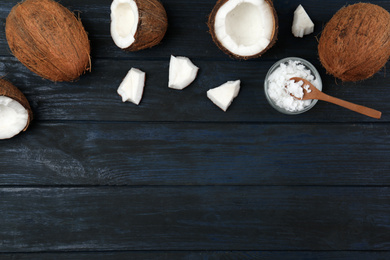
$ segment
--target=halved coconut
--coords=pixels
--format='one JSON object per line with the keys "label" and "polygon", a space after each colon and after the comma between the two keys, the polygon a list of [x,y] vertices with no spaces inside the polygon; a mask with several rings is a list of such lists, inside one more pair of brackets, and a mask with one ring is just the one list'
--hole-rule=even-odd
{"label": "halved coconut", "polygon": [[160,1],[156,0],[114,0],[111,5],[111,35],[116,45],[121,48],[128,51],[136,51],[154,46],[161,42],[166,32],[168,24],[166,11]]}
{"label": "halved coconut", "polygon": [[211,89],[207,91],[207,97],[216,105],[226,112],[226,111],[231,104],[234,98],[236,98],[240,90],[240,80],[235,80],[237,81],[229,81],[223,84],[218,87]]}
{"label": "halved coconut", "polygon": [[124,102],[129,101],[137,105],[139,104],[142,98],[145,80],[145,72],[135,68],[131,68],[117,90],[117,93],[122,97],[122,101]]}
{"label": "halved coconut", "polygon": [[218,0],[209,17],[208,26],[214,42],[223,51],[234,58],[243,59],[255,58],[259,57],[266,51],[273,46],[277,38],[278,26],[277,15],[271,0]]}
{"label": "halved coconut", "polygon": [[169,70],[169,78],[168,87],[171,88],[181,90],[183,89],[192,83],[195,79],[197,75],[199,68],[193,64],[189,58],[185,57],[176,57],[172,55],[171,56]]}
{"label": "halved coconut", "polygon": [[25,131],[28,127],[33,117],[32,111],[28,101],[21,91],[9,82],[3,79],[0,79],[0,139],[8,139],[13,137],[22,131]]}

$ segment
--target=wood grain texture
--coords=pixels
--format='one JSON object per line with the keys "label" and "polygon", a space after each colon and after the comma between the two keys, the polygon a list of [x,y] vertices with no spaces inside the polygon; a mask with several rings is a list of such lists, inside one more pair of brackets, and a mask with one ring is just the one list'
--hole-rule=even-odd
{"label": "wood grain texture", "polygon": [[282,250],[390,250],[389,236],[390,228],[390,205],[389,188],[339,187],[214,187],[200,186],[198,187],[133,187],[67,188],[0,188],[1,201],[0,244],[2,252],[6,251],[17,252],[69,250],[77,251],[104,250]]}
{"label": "wood grain texture", "polygon": [[[274,61],[252,61],[245,62],[227,61],[223,62],[192,59],[200,69],[197,79],[184,90],[174,90],[168,88],[169,55],[166,60],[158,61],[139,60],[135,61],[119,60],[94,60],[92,72],[82,76],[79,81],[72,83],[55,83],[41,79],[37,76],[33,75],[16,60],[7,58],[0,58],[0,71],[4,71],[5,77],[21,90],[29,100],[35,116],[36,120],[79,120],[102,121],[157,121],[164,122],[169,121],[180,122],[184,121],[213,122],[311,122],[390,122],[390,103],[387,95],[381,95],[390,88],[389,84],[382,71],[369,80],[351,85],[338,85],[322,71],[324,92],[330,95],[352,102],[379,110],[383,112],[382,119],[379,121],[335,105],[320,101],[309,111],[298,116],[290,116],[279,113],[269,105],[264,93],[264,79],[269,68],[273,65]],[[143,97],[139,106],[129,103],[123,103],[116,91],[128,70],[133,67],[138,68],[146,72],[146,82]],[[207,98],[206,91],[228,81],[241,79],[241,89],[238,96],[225,113]],[[313,64],[319,65],[319,61],[313,60]]]}
{"label": "wood grain texture", "polygon": [[355,252],[351,251],[299,251],[301,252],[293,251],[186,251],[149,251],[105,252],[74,252],[44,253],[10,253],[0,254],[0,257],[5,260],[47,260],[51,259],[62,260],[87,260],[91,259],[102,260],[146,260],[170,260],[175,259],[198,260],[217,260],[221,259],[232,260],[237,259],[260,260],[311,260],[315,259],[328,260],[384,260],[390,258],[390,253],[382,251],[371,252],[359,251]]}
{"label": "wood grain texture", "polygon": [[[131,53],[125,52],[116,47],[110,36],[110,1],[104,0],[85,0],[81,1],[73,0],[62,0],[61,4],[80,15],[82,21],[92,41],[92,56],[98,58],[108,57],[125,58],[163,58],[168,54],[174,54],[179,51],[181,55],[193,56],[214,59],[230,59],[221,51],[213,43],[207,27],[207,19],[216,1],[202,0],[185,1],[181,0],[163,0],[162,2],[167,12],[169,25],[167,33],[161,44],[153,48],[139,52]],[[287,55],[306,56],[313,58],[318,57],[316,52],[317,42],[315,37],[321,33],[323,27],[336,11],[345,5],[354,3],[354,1],[341,1],[337,0],[321,1],[303,0],[298,2],[289,0],[290,1],[274,1],[275,8],[278,14],[279,21],[279,36],[276,45],[265,54],[260,60],[267,59],[278,59],[283,58]],[[302,4],[315,24],[315,32],[303,39],[296,39],[291,32],[293,13],[299,4]],[[5,19],[16,2],[7,0],[0,7],[0,21],[5,24]],[[370,3],[377,4],[390,11],[390,1],[374,0]],[[4,28],[0,28],[0,40],[1,46],[6,46],[5,35],[1,33]],[[10,55],[8,48],[0,48],[0,55]],[[104,44],[98,44],[103,40]]]}
{"label": "wood grain texture", "polygon": [[[271,122],[376,122],[371,119],[336,106],[319,102],[312,111],[296,117],[283,115],[273,110],[265,99],[263,85],[266,73],[273,63],[288,56],[297,56],[307,59],[315,65],[319,70],[324,82],[324,92],[330,95],[382,111],[383,115],[381,122],[389,122],[390,118],[386,112],[390,110],[387,94],[383,95],[389,88],[385,69],[371,79],[357,83],[347,83],[335,82],[334,78],[328,76],[318,61],[316,36],[320,33],[322,26],[341,5],[339,1],[330,1],[319,3],[305,1],[301,2],[317,24],[315,33],[302,39],[293,37],[290,31],[293,10],[297,7],[294,1],[282,2],[276,1],[275,6],[281,19],[278,43],[261,58],[246,62],[232,60],[216,48],[207,31],[206,19],[213,6],[213,1],[198,1],[184,2],[173,0],[163,2],[168,12],[170,28],[162,44],[150,49],[134,53],[125,52],[116,47],[109,34],[109,5],[106,0],[92,1],[80,1],[68,0],[61,3],[74,11],[78,10],[91,39],[92,51],[92,71],[75,83],[53,83],[41,79],[26,69],[15,59],[10,57],[4,33],[0,32],[0,54],[1,58],[0,75],[4,75],[28,96],[38,120],[85,120],[140,121],[198,121]],[[189,56],[200,69],[199,76],[191,86],[181,92],[167,88],[169,59],[171,54]],[[116,91],[121,81],[131,67],[138,67],[148,73],[144,97],[139,107],[122,103]],[[223,113],[206,98],[206,91],[227,81],[241,79],[242,83],[241,93],[227,113]],[[14,3],[10,1],[0,6],[0,13],[4,20]],[[384,7],[390,9],[390,1],[373,1]]]}
{"label": "wood grain texture", "polygon": [[29,131],[11,140],[0,142],[0,184],[5,185],[191,185],[390,185],[390,177],[388,173],[390,166],[390,138],[387,125],[341,125],[317,124],[299,125],[279,124],[275,125],[239,124],[199,124],[183,123],[179,124],[155,123],[94,123],[77,122],[73,123],[34,123]]}
{"label": "wood grain texture", "polygon": [[[92,72],[71,83],[52,83],[33,74],[11,55],[4,34],[5,19],[16,1],[4,0],[0,5],[0,76],[4,76],[24,93],[32,106],[35,118],[27,132],[8,140],[0,140],[0,259],[258,259],[390,259],[390,177],[389,90],[388,65],[371,79],[355,83],[342,83],[327,75],[317,57],[317,40],[324,25],[339,8],[353,1],[273,1],[279,17],[279,41],[261,58],[244,62],[231,59],[216,47],[207,31],[207,17],[216,2],[212,0],[162,0],[168,15],[169,28],[162,42],[154,48],[132,53],[121,51],[113,42],[109,33],[111,0],[60,0],[61,4],[78,13],[89,35],[92,49]],[[372,119],[321,101],[310,111],[298,116],[281,115],[268,104],[264,95],[263,84],[266,73],[273,63],[280,59],[295,56],[309,60],[320,72],[327,94],[382,111],[382,120]],[[182,92],[167,88],[170,54],[188,56],[200,69],[198,79]],[[132,66],[147,72],[144,96],[139,106],[122,102],[116,91],[122,79]],[[226,114],[207,99],[206,91],[227,81],[241,79],[242,89]],[[315,23],[315,33],[302,39],[294,38],[291,32],[293,12],[301,3]],[[370,1],[390,11],[390,1]]]}
{"label": "wood grain texture", "polygon": [[[105,0],[87,1],[64,0],[60,2],[72,11],[79,12],[84,26],[92,41],[92,56],[100,58],[104,57],[139,58],[151,57],[154,58],[160,57],[164,58],[166,54],[173,54],[178,51],[183,52],[187,55],[209,58],[215,58],[230,59],[226,55],[215,46],[208,31],[207,22],[208,16],[216,2],[207,0],[187,1],[168,0],[162,2],[167,12],[169,25],[167,33],[161,44],[153,48],[139,52],[131,53],[125,52],[116,47],[111,38],[110,33],[110,1]],[[290,4],[280,4],[276,5],[278,12],[284,13],[281,17],[283,24],[290,24],[292,20],[292,11],[297,7]],[[4,22],[13,5],[12,1],[7,1],[0,9],[1,18]],[[284,34],[293,40],[292,34],[288,30],[288,26],[282,28]],[[9,51],[6,48],[0,51],[0,55],[9,55]],[[309,41],[304,44],[315,44],[315,39],[313,35]],[[98,44],[102,39],[104,43],[104,48]],[[4,36],[0,34],[1,41],[5,42]],[[313,3],[308,6],[309,9],[313,9]],[[283,52],[283,48],[278,48],[279,52]],[[264,57],[273,57],[270,53]],[[316,8],[316,12],[320,12],[320,8]],[[318,27],[317,34],[320,30],[320,27]]]}

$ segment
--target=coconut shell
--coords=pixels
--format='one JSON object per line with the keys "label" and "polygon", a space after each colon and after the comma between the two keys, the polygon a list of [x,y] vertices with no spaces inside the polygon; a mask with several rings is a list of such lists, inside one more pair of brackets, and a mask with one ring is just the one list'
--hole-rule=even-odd
{"label": "coconut shell", "polygon": [[328,73],[344,81],[358,81],[366,79],[370,77],[380,70],[386,63],[390,55],[390,14],[384,9],[377,5],[366,3],[360,3],[344,7],[337,12],[326,25],[321,35],[318,48],[319,57],[322,64]]}
{"label": "coconut shell", "polygon": [[164,7],[159,0],[135,0],[136,4],[138,8],[139,18],[138,24],[136,32],[134,36],[135,42],[124,50],[131,51],[136,51],[152,47],[160,43],[164,36],[167,30],[168,25],[168,21],[166,12]]}
{"label": "coconut shell", "polygon": [[275,44],[277,40],[278,28],[278,17],[272,1],[270,0],[265,0],[265,2],[269,4],[273,13],[274,22],[274,26],[271,40],[268,46],[263,50],[261,52],[254,55],[248,56],[241,56],[233,53],[224,47],[220,41],[218,39],[216,35],[214,27],[216,15],[221,6],[222,6],[227,2],[230,0],[218,0],[212,11],[209,16],[208,23],[209,32],[211,35],[214,42],[217,46],[220,49],[225,53],[232,57],[236,59],[241,59],[245,60],[255,58],[257,58],[261,56]]}
{"label": "coconut shell", "polygon": [[13,7],[6,20],[6,37],[10,48],[15,57],[29,69],[44,78],[54,81],[72,81],[76,79],[86,71],[90,69],[90,45],[87,34],[80,20],[75,15],[62,5],[52,0],[27,0]]}
{"label": "coconut shell", "polygon": [[28,114],[28,118],[27,123],[23,131],[25,131],[28,127],[33,118],[33,115],[32,110],[28,101],[24,94],[16,87],[13,84],[6,80],[2,78],[0,78],[0,96],[5,96],[10,98],[18,102],[19,103],[27,110]]}

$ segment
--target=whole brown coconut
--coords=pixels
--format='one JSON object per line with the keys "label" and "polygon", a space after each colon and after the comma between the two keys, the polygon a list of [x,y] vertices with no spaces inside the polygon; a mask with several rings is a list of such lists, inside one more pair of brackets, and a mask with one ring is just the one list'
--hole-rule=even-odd
{"label": "whole brown coconut", "polygon": [[242,0],[218,0],[209,16],[208,23],[209,31],[215,44],[225,53],[234,58],[246,60],[259,57],[262,55],[274,45],[277,39],[278,29],[278,18],[272,0],[256,0],[252,1]]}
{"label": "whole brown coconut", "polygon": [[54,81],[72,81],[76,79],[86,71],[90,69],[90,45],[87,34],[80,20],[71,12],[66,8],[53,0],[26,0],[12,8],[12,9],[6,20],[6,37],[10,48],[15,57],[33,72],[44,78]]}
{"label": "whole brown coconut", "polygon": [[390,55],[390,14],[386,10],[379,6],[367,3],[359,3],[342,8],[332,17],[323,30],[319,43],[318,49],[320,61],[327,71],[327,72],[344,81],[357,81],[366,79],[370,77],[380,70],[386,63]]}

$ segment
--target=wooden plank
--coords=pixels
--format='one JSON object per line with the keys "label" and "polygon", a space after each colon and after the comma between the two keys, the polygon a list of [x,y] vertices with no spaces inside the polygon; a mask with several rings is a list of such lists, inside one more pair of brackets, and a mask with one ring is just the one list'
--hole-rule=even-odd
{"label": "wooden plank", "polygon": [[[165,37],[160,45],[154,48],[135,53],[125,53],[115,46],[110,36],[110,1],[104,0],[85,0],[81,1],[73,0],[62,0],[61,3],[72,11],[79,12],[83,23],[92,41],[93,58],[101,57],[142,58],[158,57],[163,58],[167,55],[173,54],[209,58],[230,59],[214,45],[208,32],[207,18],[216,2],[212,0],[200,0],[188,1],[166,0],[162,1],[168,14],[169,28]],[[317,41],[315,37],[319,35],[324,25],[336,11],[346,4],[356,3],[352,1],[339,2],[339,0],[319,1],[302,0],[298,3],[294,1],[274,1],[279,20],[279,29],[278,42],[271,50],[266,53],[262,59],[276,58],[280,59],[290,55],[297,56],[316,58]],[[293,13],[299,3],[303,5],[316,25],[314,33],[302,39],[294,38],[291,32]],[[5,25],[5,20],[12,7],[17,3],[13,1],[5,1],[0,7],[0,22]],[[371,3],[378,4],[390,11],[390,5],[389,1],[372,0]],[[0,27],[0,46],[7,46],[3,27]],[[9,55],[9,48],[0,48],[0,56]]]}
{"label": "wooden plank", "polygon": [[372,185],[390,185],[389,171],[390,167],[390,139],[388,124],[254,124],[190,123],[117,123],[113,122],[101,123],[75,122],[71,123],[37,123],[32,125],[28,131],[10,140],[1,140],[0,145],[0,185],[173,185]]}
{"label": "wooden plank", "polygon": [[[390,118],[385,112],[390,110],[387,92],[389,88],[384,70],[370,80],[358,83],[348,83],[337,85],[332,77],[327,76],[317,59],[315,34],[305,39],[295,39],[288,30],[295,3],[276,3],[281,20],[280,24],[281,36],[278,45],[271,52],[261,59],[245,62],[235,61],[218,51],[207,32],[206,24],[201,22],[212,7],[214,1],[197,1],[182,3],[171,0],[164,3],[172,20],[172,29],[168,32],[167,41],[157,48],[129,54],[123,52],[114,46],[109,35],[109,6],[106,1],[74,1],[69,0],[62,3],[73,10],[84,10],[87,30],[91,31],[93,50],[93,71],[74,83],[54,83],[40,79],[29,71],[15,59],[10,57],[8,48],[0,48],[0,54],[5,56],[1,58],[0,75],[4,75],[22,90],[30,100],[37,119],[42,120],[97,120],[130,121],[223,121],[246,122],[374,122],[377,121],[330,104],[320,103],[311,111],[297,117],[282,115],[271,108],[266,101],[263,91],[263,82],[268,69],[277,59],[289,56],[299,56],[309,59],[319,69],[324,81],[324,91],[331,95],[381,110],[384,114],[381,122],[388,122]],[[198,79],[185,91],[176,91],[167,88],[169,58],[171,54],[189,56],[201,69]],[[140,106],[136,107],[131,104],[122,104],[116,90],[126,73],[132,67],[139,67],[147,72],[147,81],[144,98]],[[242,91],[227,113],[223,113],[206,98],[206,91],[227,81],[228,80],[242,79]],[[329,19],[329,10],[337,9],[339,5],[338,1],[320,3],[302,2],[313,15],[314,19],[324,20]],[[0,13],[4,20],[14,3],[8,2],[0,7]],[[0,43],[6,47],[5,34],[0,32]],[[375,2],[386,7],[390,2],[379,1]],[[107,57],[102,60],[94,57]]]}
{"label": "wooden plank", "polygon": [[[275,61],[258,61],[238,63],[234,61],[223,62],[192,59],[201,68],[198,77],[189,87],[181,91],[167,88],[168,79],[169,57],[165,60],[159,61],[151,61],[139,60],[135,61],[104,59],[106,60],[95,60],[93,64],[93,71],[74,83],[55,83],[41,79],[30,72],[14,59],[0,58],[0,74],[7,74],[6,78],[23,91],[29,100],[37,120],[84,120],[125,121],[189,121],[214,122],[218,121],[243,122],[390,122],[390,115],[385,111],[390,111],[389,95],[390,83],[386,79],[383,71],[372,78],[364,82],[336,85],[334,79],[326,75],[324,70],[320,70],[323,77],[324,92],[331,95],[383,111],[383,116],[380,121],[356,113],[329,103],[319,101],[313,109],[303,114],[296,116],[285,115],[278,112],[269,105],[265,97],[263,84],[267,71]],[[129,103],[122,103],[121,98],[117,93],[117,89],[124,76],[131,67],[136,67],[146,72],[146,83],[143,98],[139,106]],[[240,79],[242,83],[240,93],[226,113],[216,106],[207,98],[206,93],[208,89],[218,86],[226,81]],[[311,61],[320,68],[318,60]]]}
{"label": "wooden plank", "polygon": [[5,260],[12,260],[16,259],[21,260],[44,260],[48,259],[67,260],[82,260],[86,259],[107,260],[142,260],[146,259],[151,260],[162,260],[185,259],[189,260],[208,259],[232,259],[265,260],[290,260],[303,259],[342,260],[381,260],[390,258],[390,254],[388,251],[374,252],[360,251],[356,252],[350,251],[305,251],[301,252],[291,251],[156,251],[132,251],[130,252],[74,252],[52,253],[9,253],[0,255]]}
{"label": "wooden plank", "polygon": [[[182,1],[172,0],[162,1],[164,5],[168,15],[169,28],[165,37],[160,45],[154,48],[134,53],[129,53],[121,51],[113,42],[110,35],[110,1],[102,0],[93,1],[89,0],[80,1],[72,0],[64,0],[60,2],[73,11],[80,12],[80,16],[85,27],[92,41],[92,49],[93,57],[119,57],[123,58],[146,57],[164,57],[168,54],[185,55],[210,58],[210,57],[217,58],[229,59],[223,52],[219,50],[213,42],[208,31],[207,22],[208,16],[216,1],[205,0],[189,1]],[[303,51],[303,53],[313,55],[312,48],[306,48],[309,46],[315,48],[316,44],[314,35],[320,32],[321,25],[321,20],[316,20],[319,26],[316,28],[316,32],[304,41],[300,40],[299,42],[304,44],[304,48],[295,49],[294,44],[283,44],[282,39],[289,41],[295,41],[290,31],[293,12],[296,7],[292,4],[278,3],[277,0],[275,4],[278,11],[283,14],[279,16],[280,22],[280,38],[281,46],[276,46],[273,51],[265,55],[266,59],[278,55],[282,55],[286,47],[294,50]],[[313,12],[314,19],[323,19],[324,15],[323,9],[325,5],[329,10],[329,5],[322,4],[318,7],[308,1],[304,1],[308,9]],[[6,1],[0,8],[0,20],[4,25],[7,15],[16,2]],[[2,46],[7,46],[4,32],[4,28],[0,28],[0,42]],[[9,55],[9,48],[0,48],[0,55]],[[390,5],[385,3],[385,7]]]}
{"label": "wooden plank", "polygon": [[390,250],[390,198],[389,187],[376,188],[358,187],[290,187],[280,186],[268,187],[250,186],[242,187],[228,186],[220,187],[197,186],[184,187],[112,187],[80,188],[0,188],[1,201],[0,244],[1,252],[121,250],[311,250]]}

